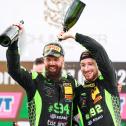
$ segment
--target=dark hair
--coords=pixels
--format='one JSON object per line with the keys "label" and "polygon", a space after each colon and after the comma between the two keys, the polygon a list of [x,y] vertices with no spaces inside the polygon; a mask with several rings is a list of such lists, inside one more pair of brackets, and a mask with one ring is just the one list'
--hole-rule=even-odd
{"label": "dark hair", "polygon": [[82,53],[80,57],[80,61],[87,58],[93,58],[93,57],[90,51],[87,50],[83,52]]}
{"label": "dark hair", "polygon": [[39,57],[41,58],[36,58],[34,62],[32,63],[36,65],[44,63],[44,61],[43,57]]}

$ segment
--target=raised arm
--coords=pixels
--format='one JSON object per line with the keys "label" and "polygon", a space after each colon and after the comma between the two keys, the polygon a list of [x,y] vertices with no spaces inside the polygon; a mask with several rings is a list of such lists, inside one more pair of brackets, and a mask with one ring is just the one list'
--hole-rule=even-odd
{"label": "raised arm", "polygon": [[18,50],[17,41],[15,42],[9,47],[8,48],[6,54],[7,60],[7,64],[8,72],[12,78],[16,81],[26,90],[27,94],[31,94],[30,93],[32,94],[33,90],[34,92],[35,87],[33,83],[33,81],[30,73],[26,70],[22,68],[21,69],[20,62],[20,56],[18,52]]}
{"label": "raised arm", "polygon": [[83,46],[91,52],[93,56],[96,61],[100,71],[105,79],[112,85],[115,85],[116,81],[115,71],[113,67],[112,63],[109,58],[105,50],[102,45],[95,40],[90,37],[80,34],[79,33],[73,34],[69,32],[65,32],[67,33],[62,33],[57,37],[63,40],[70,38],[73,38],[74,39]]}

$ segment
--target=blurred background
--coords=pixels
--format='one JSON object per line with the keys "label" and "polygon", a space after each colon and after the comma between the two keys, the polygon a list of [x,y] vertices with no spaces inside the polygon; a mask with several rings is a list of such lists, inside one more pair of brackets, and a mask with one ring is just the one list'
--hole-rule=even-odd
{"label": "blurred background", "polygon": [[[24,33],[20,39],[19,46],[21,58],[22,65],[26,67],[29,71],[31,70],[33,61],[37,58],[42,56],[42,51],[45,44],[52,42],[57,41],[57,35],[62,29],[63,18],[66,11],[70,4],[71,4],[72,0],[0,0],[0,34],[2,34],[5,29],[11,25],[16,23],[20,21],[20,20],[24,20]],[[118,82],[122,87],[120,94],[121,105],[121,109],[122,125],[126,125],[126,55],[126,39],[125,35],[126,31],[126,0],[82,0],[86,5],[81,16],[75,26],[71,28],[71,32],[76,32],[91,36],[104,46],[106,50],[116,69],[117,76]],[[8,75],[6,65],[6,47],[0,46],[0,108],[0,126],[11,126],[14,124],[11,122],[16,122],[20,126],[29,126],[28,120],[27,107],[26,109],[27,98],[24,90],[20,86],[16,84],[14,80]],[[61,43],[65,51],[66,69],[81,83],[83,79],[79,70],[79,63],[78,63],[80,55],[84,48],[82,47],[76,42],[72,40],[66,40],[70,42]],[[6,102],[8,98],[11,102]],[[16,104],[17,108],[13,109]]]}

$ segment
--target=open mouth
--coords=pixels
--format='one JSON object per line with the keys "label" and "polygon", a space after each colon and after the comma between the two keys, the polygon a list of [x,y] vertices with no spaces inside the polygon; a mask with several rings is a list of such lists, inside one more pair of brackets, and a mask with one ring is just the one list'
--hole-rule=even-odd
{"label": "open mouth", "polygon": [[49,67],[49,71],[54,72],[56,71],[56,67],[52,66],[54,67]]}

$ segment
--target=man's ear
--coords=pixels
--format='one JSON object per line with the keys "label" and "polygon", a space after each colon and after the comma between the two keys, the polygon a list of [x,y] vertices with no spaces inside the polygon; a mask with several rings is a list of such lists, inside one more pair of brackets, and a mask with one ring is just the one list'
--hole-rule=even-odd
{"label": "man's ear", "polygon": [[61,55],[60,59],[63,63],[64,61],[64,57],[62,56]]}

